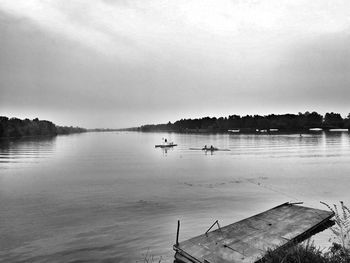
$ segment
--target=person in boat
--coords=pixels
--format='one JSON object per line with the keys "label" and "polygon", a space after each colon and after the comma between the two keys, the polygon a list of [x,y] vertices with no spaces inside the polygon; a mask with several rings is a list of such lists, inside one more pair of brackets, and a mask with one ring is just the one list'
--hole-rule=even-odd
{"label": "person in boat", "polygon": [[206,144],[203,148],[203,150],[207,150],[207,146]]}
{"label": "person in boat", "polygon": [[211,145],[210,148],[211,151],[215,150],[214,149],[213,145]]}
{"label": "person in boat", "polygon": [[167,143],[167,139],[166,138],[164,139],[165,143]]}

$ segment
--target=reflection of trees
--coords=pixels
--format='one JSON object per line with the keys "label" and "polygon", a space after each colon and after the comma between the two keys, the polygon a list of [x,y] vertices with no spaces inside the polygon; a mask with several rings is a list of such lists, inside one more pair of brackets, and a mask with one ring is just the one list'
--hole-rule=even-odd
{"label": "reflection of trees", "polygon": [[52,150],[54,148],[55,142],[56,137],[51,136],[47,136],[45,137],[30,137],[16,138],[9,140],[5,140],[7,139],[0,140],[0,154],[3,153],[20,152],[24,149],[31,149],[31,151],[35,152],[39,152],[39,150],[43,150],[48,151]]}
{"label": "reflection of trees", "polygon": [[248,131],[277,129],[280,131],[300,131],[307,130],[311,128],[322,128],[326,129],[333,128],[350,128],[350,115],[344,120],[339,113],[326,113],[324,117],[316,112],[307,112],[304,113],[292,114],[282,114],[280,115],[272,114],[264,116],[258,115],[245,115],[247,116],[232,115],[225,117],[215,118],[217,117],[207,117],[195,119],[182,119],[173,123],[169,122],[167,124],[147,125],[141,126],[138,130],[145,131],[174,131],[207,132],[224,132],[231,129],[239,129],[242,131]]}
{"label": "reflection of trees", "polygon": [[40,120],[36,118],[32,120],[26,119],[22,120],[17,118],[8,118],[0,115],[0,138],[18,137],[31,136],[53,136],[59,134],[66,134],[70,133],[83,132],[87,130],[77,127],[65,127],[57,126],[51,122],[44,120]]}

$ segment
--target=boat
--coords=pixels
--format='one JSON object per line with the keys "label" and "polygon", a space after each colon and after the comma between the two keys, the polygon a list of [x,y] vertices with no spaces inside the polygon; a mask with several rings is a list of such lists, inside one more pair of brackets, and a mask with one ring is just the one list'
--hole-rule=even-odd
{"label": "boat", "polygon": [[170,143],[163,144],[157,145],[155,145],[155,148],[167,148],[177,146],[177,144],[175,144],[172,142]]}
{"label": "boat", "polygon": [[203,147],[202,150],[207,151],[218,151],[219,149],[215,147]]}
{"label": "boat", "polygon": [[191,150],[208,151],[231,151],[228,149],[222,149],[214,147],[204,147],[202,148],[188,148]]}

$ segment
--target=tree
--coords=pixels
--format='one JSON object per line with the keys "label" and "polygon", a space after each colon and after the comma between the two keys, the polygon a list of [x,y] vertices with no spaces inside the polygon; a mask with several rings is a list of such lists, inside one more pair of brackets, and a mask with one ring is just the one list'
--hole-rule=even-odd
{"label": "tree", "polygon": [[342,128],[344,124],[344,123],[343,119],[339,113],[335,113],[331,112],[332,113],[326,113],[325,115],[324,122],[324,126],[329,127]]}

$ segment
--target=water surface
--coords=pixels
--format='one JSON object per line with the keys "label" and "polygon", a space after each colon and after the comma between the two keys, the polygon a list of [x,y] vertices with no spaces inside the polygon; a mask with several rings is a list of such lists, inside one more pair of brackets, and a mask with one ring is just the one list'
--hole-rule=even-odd
{"label": "water surface", "polygon": [[[171,262],[173,258],[172,246],[175,241],[177,219],[181,219],[180,241],[204,233],[217,218],[222,226],[255,214],[287,201],[304,201],[305,205],[325,209],[319,202],[335,203],[342,200],[349,205],[350,139],[348,132],[340,132],[297,135],[215,135],[115,132],[105,133],[89,133],[41,139],[28,139],[0,142],[0,262],[135,262],[142,259],[145,254],[150,253],[156,258],[162,257],[164,262]],[[188,149],[192,147],[199,147],[212,145],[231,150],[211,153]],[[169,150],[154,148],[154,144],[160,144],[162,137],[179,145]],[[326,231],[315,237],[318,244],[326,247],[330,233]]]}

